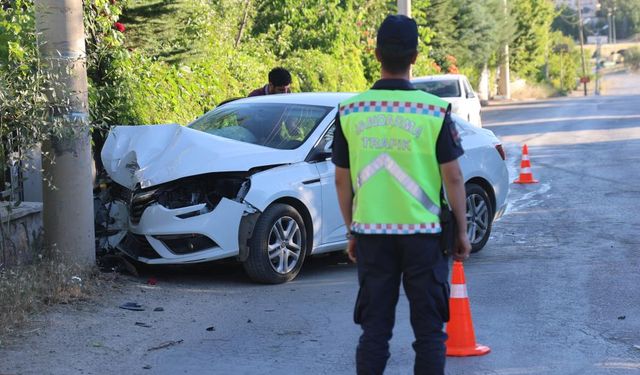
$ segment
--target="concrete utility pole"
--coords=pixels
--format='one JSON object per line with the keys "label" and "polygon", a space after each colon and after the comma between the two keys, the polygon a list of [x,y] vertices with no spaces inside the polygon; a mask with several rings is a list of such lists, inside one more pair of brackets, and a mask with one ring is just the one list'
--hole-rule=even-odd
{"label": "concrete utility pole", "polygon": [[[509,47],[508,43],[505,43],[503,50],[503,58],[502,62],[500,66],[500,77],[499,92],[502,97],[507,100],[511,99],[510,84]],[[508,17],[508,9],[507,0],[503,0],[504,10],[504,14]]]}
{"label": "concrete utility pole", "polygon": [[578,13],[579,19],[579,37],[580,41],[581,55],[582,69],[583,73],[581,81],[583,82],[584,92],[584,96],[588,96],[587,87],[587,82],[586,80],[587,76],[586,67],[586,63],[584,55],[584,41],[583,30],[584,24],[583,26],[582,9],[581,0],[577,0]]}
{"label": "concrete utility pole", "polygon": [[612,36],[613,44],[616,44],[617,42],[616,29],[615,14],[617,9],[615,1],[613,3],[612,20],[611,24],[612,28]]}
{"label": "concrete utility pole", "polygon": [[408,17],[411,17],[411,0],[398,0],[397,4],[398,8],[398,14],[404,15]]}
{"label": "concrete utility pole", "polygon": [[[81,0],[35,0],[36,28],[40,35],[39,45],[45,67],[54,78],[51,83],[55,95],[50,98],[54,107],[51,120],[61,122],[65,130],[64,138],[55,138],[43,144],[43,150],[46,154],[43,158],[43,165],[45,176],[53,186],[46,183],[43,192],[43,213],[46,245],[56,247],[68,262],[88,267],[95,264],[94,222],[93,213],[91,151],[88,127],[88,97],[86,69],[86,58],[83,19],[83,6]],[[62,107],[58,103],[68,103]]]}

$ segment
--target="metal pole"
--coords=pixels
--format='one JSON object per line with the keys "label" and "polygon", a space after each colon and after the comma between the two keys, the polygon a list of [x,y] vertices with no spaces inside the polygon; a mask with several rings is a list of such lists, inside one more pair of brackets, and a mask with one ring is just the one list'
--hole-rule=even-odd
{"label": "metal pole", "polygon": [[411,0],[398,0],[397,2],[398,10],[398,14],[404,15],[408,17],[411,17]]}
{"label": "metal pole", "polygon": [[616,28],[615,17],[615,12],[616,8],[614,6],[614,13],[612,13],[612,30],[613,40],[613,44],[616,44],[617,42]]}
{"label": "metal pole", "polygon": [[[509,50],[509,46],[506,42],[503,48],[503,56],[502,63],[500,67],[500,80],[499,91],[503,98],[508,100],[511,99],[510,86],[510,73]],[[507,0],[503,0],[504,15],[508,16],[508,9]]]}
{"label": "metal pole", "polygon": [[612,43],[613,39],[612,25],[611,21],[611,17],[612,13],[611,14],[611,9],[608,9],[607,17],[608,27],[608,43]]}
{"label": "metal pole", "polygon": [[595,91],[595,95],[600,95],[600,63],[601,45],[600,36],[598,35],[597,43],[596,56],[596,72]]}
{"label": "metal pole", "polygon": [[586,63],[584,55],[584,46],[583,27],[583,23],[581,5],[581,0],[577,0],[578,13],[579,19],[579,34],[581,53],[581,57],[583,74],[583,78],[584,96],[587,96],[587,84],[586,79],[587,75],[586,68]]}
{"label": "metal pole", "polygon": [[53,77],[51,84],[53,94],[50,98],[53,109],[50,119],[62,124],[65,130],[63,136],[59,138],[52,137],[43,147],[43,166],[45,176],[48,180],[43,190],[43,214],[46,245],[57,249],[69,263],[85,266],[95,265],[95,249],[92,186],[92,165],[91,150],[88,126],[88,97],[82,0],[35,0],[36,27],[40,37],[39,44],[44,66]]}

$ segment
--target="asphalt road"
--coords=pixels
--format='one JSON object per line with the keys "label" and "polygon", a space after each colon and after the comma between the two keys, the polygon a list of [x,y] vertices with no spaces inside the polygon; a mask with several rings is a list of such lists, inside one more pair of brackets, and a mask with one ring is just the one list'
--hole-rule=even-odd
{"label": "asphalt road", "polygon": [[[494,233],[486,248],[464,263],[477,340],[493,351],[484,357],[449,358],[446,374],[518,375],[523,374],[640,374],[640,216],[640,76],[618,75],[607,78],[605,96],[504,104],[485,108],[482,123],[504,140],[512,178],[517,177],[521,144],[528,144],[534,175],[541,183],[533,185],[512,185],[507,214],[494,225]],[[338,255],[313,259],[294,282],[274,287],[249,284],[238,265],[219,265],[144,270],[145,275],[114,284],[119,288],[107,291],[94,303],[55,306],[50,313],[37,318],[23,334],[0,346],[0,374],[354,374],[354,348],[360,331],[352,322],[352,308],[357,290],[355,268]],[[387,374],[411,374],[413,359],[407,301],[401,297]],[[141,304],[146,311],[128,311],[117,307],[128,300]],[[146,284],[149,277],[157,278],[157,285]]]}

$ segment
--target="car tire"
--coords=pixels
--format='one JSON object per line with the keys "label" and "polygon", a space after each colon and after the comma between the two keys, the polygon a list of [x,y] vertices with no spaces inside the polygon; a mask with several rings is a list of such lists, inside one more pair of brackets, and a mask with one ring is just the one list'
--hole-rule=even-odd
{"label": "car tire", "polygon": [[255,226],[252,236],[249,240],[249,254],[247,259],[243,264],[246,273],[253,281],[268,284],[278,284],[293,280],[299,272],[305,260],[307,249],[306,229],[302,217],[292,206],[278,203],[268,207],[260,216]]}
{"label": "car tire", "polygon": [[474,253],[480,251],[486,244],[490,236],[492,225],[494,209],[487,193],[481,186],[474,183],[469,183],[465,185],[466,195],[466,206],[467,234],[472,247],[471,252]]}

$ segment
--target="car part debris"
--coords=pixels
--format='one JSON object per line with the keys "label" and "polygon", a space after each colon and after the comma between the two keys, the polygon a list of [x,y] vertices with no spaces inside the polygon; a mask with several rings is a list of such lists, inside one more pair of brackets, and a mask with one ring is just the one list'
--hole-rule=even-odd
{"label": "car part debris", "polygon": [[123,309],[134,311],[143,311],[145,310],[142,306],[135,302],[127,302],[119,306],[122,310]]}
{"label": "car part debris", "polygon": [[147,349],[147,351],[150,351],[162,349],[167,348],[181,343],[185,340],[179,339],[181,340],[174,341],[170,341],[164,342],[157,346]]}
{"label": "car part debris", "polygon": [[146,323],[142,322],[135,322],[135,325],[138,326],[147,328],[151,328],[152,326]]}

